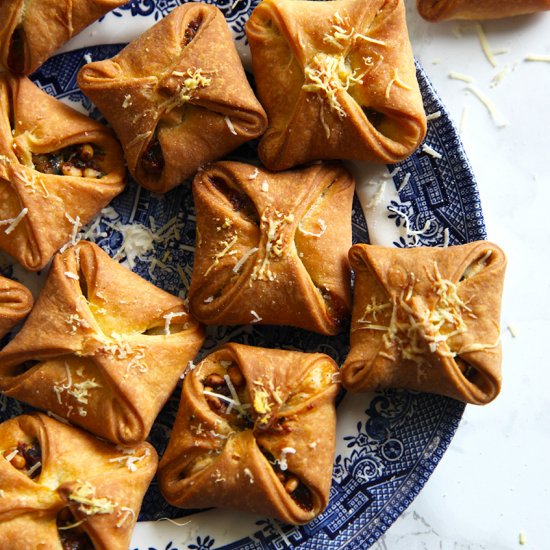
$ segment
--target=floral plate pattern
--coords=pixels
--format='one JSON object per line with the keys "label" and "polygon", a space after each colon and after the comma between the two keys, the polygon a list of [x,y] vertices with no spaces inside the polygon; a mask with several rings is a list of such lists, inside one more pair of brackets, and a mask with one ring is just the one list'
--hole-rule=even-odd
{"label": "floral plate pattern", "polygon": [[[394,390],[362,395],[341,395],[338,407],[337,446],[329,508],[306,526],[288,526],[276,521],[230,511],[181,511],[164,502],[155,480],[145,498],[132,543],[133,550],[191,550],[283,548],[323,549],[366,548],[374,543],[413,500],[437,465],[457,428],[465,405],[446,397]],[[375,168],[357,163],[350,164],[358,183],[352,218],[354,242],[370,242],[401,247],[459,244],[485,238],[485,228],[475,180],[455,129],[421,67],[416,68],[427,114],[435,114],[429,122],[426,147],[399,165]],[[80,236],[96,242],[113,257],[163,289],[185,298],[192,271],[195,231],[194,209],[189,181],[164,196],[151,194],[131,180],[126,190],[90,224],[81,230]],[[114,56],[123,45],[111,43],[115,27],[126,26],[140,28],[151,25],[180,4],[180,0],[132,0],[95,24],[90,45],[53,57],[32,78],[42,89],[98,119],[102,116],[76,86],[76,73],[86,62]],[[326,337],[293,328],[251,325],[242,327],[210,327],[200,357],[227,340],[262,346],[325,352],[342,364],[349,348],[348,330],[338,337]],[[257,0],[219,0],[218,7],[223,11],[240,47],[245,52],[243,25]],[[179,385],[157,420],[149,439],[162,455],[176,414],[180,391]],[[0,271],[37,288],[43,279],[12,265],[0,255]],[[32,409],[0,395],[0,421]],[[247,144],[233,154],[231,158],[257,163],[255,144]]]}

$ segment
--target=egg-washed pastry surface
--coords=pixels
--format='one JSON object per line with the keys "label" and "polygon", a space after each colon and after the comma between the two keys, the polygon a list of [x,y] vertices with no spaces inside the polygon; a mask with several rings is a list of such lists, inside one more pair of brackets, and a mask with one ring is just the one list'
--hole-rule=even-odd
{"label": "egg-washed pastry surface", "polygon": [[430,21],[438,21],[454,19],[468,19],[472,20],[485,19],[493,19],[509,17],[541,11],[550,10],[550,0],[417,0],[417,7],[421,16]]}
{"label": "egg-washed pastry surface", "polygon": [[31,310],[33,303],[33,298],[29,290],[23,285],[7,278],[0,276],[0,338],[2,338],[11,328],[25,317]]}
{"label": "egg-washed pastry surface", "polygon": [[207,167],[198,173],[193,184],[197,225],[197,238],[189,300],[192,313],[203,323],[232,325],[253,323],[289,325],[325,334],[337,334],[350,313],[350,273],[347,255],[351,242],[351,212],[354,188],[353,177],[338,164],[318,164],[299,170],[274,173],[246,164],[233,162],[220,162]]}
{"label": "egg-washed pastry surface", "polygon": [[259,157],[269,169],[279,170],[317,159],[351,159],[393,163],[408,157],[419,146],[426,132],[426,121],[405,20],[405,10],[402,0],[339,0],[328,2],[281,0],[264,0],[254,11],[246,25],[258,95],[268,114],[269,126],[260,143]]}
{"label": "egg-washed pastry surface", "polygon": [[198,3],[189,3],[176,9],[111,59],[86,65],[79,73],[78,82],[83,92],[94,101],[112,125],[122,142],[130,171],[138,182],[152,191],[166,192],[194,174],[202,164],[220,158],[243,143],[262,134],[267,124],[265,113],[249,85],[223,14],[214,6]]}
{"label": "egg-washed pastry surface", "polygon": [[0,389],[8,395],[30,404],[55,413],[101,437],[125,445],[133,444],[146,438],[158,413],[174,389],[188,362],[194,358],[204,339],[202,328],[186,311],[183,300],[161,290],[120,265],[93,243],[83,242],[55,257],[49,276],[33,310],[22,329],[0,354]]}
{"label": "egg-washed pastry surface", "polygon": [[344,386],[353,391],[368,391],[391,387],[409,389],[445,395],[468,403],[483,404],[490,402],[499,394],[501,383],[500,307],[506,259],[501,249],[485,240],[468,244],[444,248],[394,249],[368,245],[355,245],[350,251],[350,261],[355,274],[355,288],[351,335],[351,348],[342,370]]}
{"label": "egg-washed pastry surface", "polygon": [[33,414],[16,417],[0,424],[0,547],[4,550],[39,549],[48,550],[124,550],[128,548],[144,494],[156,470],[157,456],[153,447],[146,442],[132,448],[122,449],[106,443],[84,432],[41,414]]}
{"label": "egg-washed pastry surface", "polygon": [[76,34],[109,11],[126,3],[126,0],[49,0],[0,0],[0,20],[3,24],[0,28],[0,67],[18,74],[30,74],[49,58],[55,51]]}
{"label": "egg-washed pastry surface", "polygon": [[121,149],[113,134],[108,128],[70,108],[41,90],[25,77],[16,78],[3,75],[0,79],[0,250],[4,250],[29,270],[40,270],[47,264],[55,252],[75,235],[77,231],[124,189],[126,173]]}
{"label": "egg-washed pastry surface", "polygon": [[208,356],[185,377],[179,410],[170,441],[159,468],[159,479],[162,493],[170,503],[182,508],[220,507],[237,509],[277,518],[287,523],[300,524],[307,523],[324,510],[328,502],[335,446],[336,415],[334,401],[339,389],[337,364],[325,354],[310,354],[254,347],[231,343],[224,346]]}

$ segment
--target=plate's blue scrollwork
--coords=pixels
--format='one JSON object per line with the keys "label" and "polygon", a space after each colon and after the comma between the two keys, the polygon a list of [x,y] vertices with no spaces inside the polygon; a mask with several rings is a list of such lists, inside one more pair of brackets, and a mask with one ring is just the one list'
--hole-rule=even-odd
{"label": "plate's blue scrollwork", "polygon": [[[395,390],[365,395],[360,407],[354,410],[354,422],[338,443],[329,506],[317,519],[304,526],[287,526],[272,520],[260,520],[247,537],[236,540],[223,539],[214,532],[201,532],[185,546],[191,550],[271,548],[331,549],[342,548],[366,548],[373,544],[410,503],[423,486],[445,451],[458,425],[465,405],[444,397]],[[442,157],[437,159],[421,150],[399,165],[401,169],[395,179],[398,199],[388,205],[386,215],[400,229],[408,219],[409,229],[416,233],[395,242],[397,246],[442,246],[447,235],[449,244],[459,244],[486,237],[476,183],[454,127],[420,66],[418,75],[427,113],[441,112],[441,116],[430,121],[426,143]],[[192,271],[195,236],[194,208],[189,181],[164,196],[154,195],[131,182],[126,189],[82,233],[120,261],[161,288],[185,298]],[[210,327],[201,356],[228,340],[263,346],[326,352],[341,364],[350,348],[347,333],[330,338],[286,327],[247,326],[243,327]],[[51,58],[33,77],[34,81],[50,94],[78,104],[98,119],[101,115],[76,87],[76,73],[85,62],[110,57],[120,51],[121,45],[86,48]],[[201,511],[181,511],[167,504],[154,481],[145,497],[139,521],[181,517]],[[133,0],[108,16],[162,17],[181,2],[177,0]],[[180,383],[162,411],[151,433],[150,440],[162,455],[176,415],[181,387]],[[231,24],[242,31],[246,16],[257,0],[219,0],[217,4]],[[123,253],[130,225],[139,226],[152,235],[152,247],[131,258]],[[356,197],[352,215],[353,242],[368,242],[367,222]],[[0,421],[31,409],[4,396],[0,398]],[[136,550],[183,550],[181,544],[164,540],[143,542]],[[254,146],[246,145],[231,158],[241,159],[255,156]],[[405,173],[411,173],[409,184],[400,187]],[[339,411],[347,406],[346,395],[339,404]],[[431,227],[423,231],[429,219]]]}
{"label": "plate's blue scrollwork", "polygon": [[188,2],[185,0],[131,0],[130,2],[110,12],[109,16],[122,18],[125,14],[129,14],[133,17],[151,17],[153,22],[157,22],[177,7],[186,3],[202,1],[204,3],[215,5],[221,10],[225,17],[229,26],[234,33],[236,39],[246,41],[246,35],[244,30],[244,26],[250,14],[259,2],[259,0],[191,0]]}

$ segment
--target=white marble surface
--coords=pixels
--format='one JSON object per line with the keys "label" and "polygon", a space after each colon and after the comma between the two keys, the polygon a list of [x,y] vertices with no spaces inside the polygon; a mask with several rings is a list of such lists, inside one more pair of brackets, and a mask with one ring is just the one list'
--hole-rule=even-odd
{"label": "white marble surface", "polygon": [[[481,50],[476,32],[470,23],[449,22],[434,25],[420,20],[412,0],[407,3],[409,27],[414,51],[458,126],[465,106],[467,110],[463,128],[463,142],[478,182],[489,238],[506,250],[508,262],[502,318],[503,368],[504,383],[501,395],[492,403],[484,407],[468,406],[456,435],[445,455],[419,496],[375,546],[375,550],[483,550],[525,549],[542,550],[550,548],[550,396],[550,363],[544,352],[550,329],[550,260],[546,253],[550,237],[548,207],[550,203],[550,141],[547,136],[550,125],[550,63],[523,61],[528,52],[550,56],[550,13],[482,23],[492,49],[509,48],[509,53],[497,55],[498,69],[491,66]],[[495,104],[509,123],[505,128],[497,128],[483,105],[466,90],[466,83],[448,78],[451,70],[475,77],[475,83]],[[495,88],[490,87],[492,77],[508,65],[510,71]],[[506,327],[515,328],[515,339]],[[523,532],[524,544],[519,543]]]}

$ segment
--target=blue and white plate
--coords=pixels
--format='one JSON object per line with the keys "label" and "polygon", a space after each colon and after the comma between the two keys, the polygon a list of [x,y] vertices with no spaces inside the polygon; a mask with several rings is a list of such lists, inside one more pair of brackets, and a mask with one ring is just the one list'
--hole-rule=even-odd
{"label": "blue and white plate", "polygon": [[[131,545],[137,550],[192,550],[282,548],[326,549],[367,547],[374,543],[414,499],[442,457],[460,421],[465,405],[448,398],[404,391],[385,391],[377,393],[343,396],[338,406],[337,448],[329,506],[321,516],[306,526],[297,527],[244,513],[215,510],[187,513],[169,506],[161,496],[155,480],[146,496]],[[477,186],[456,130],[421,67],[417,70],[426,112],[431,115],[425,147],[400,165],[375,167],[356,162],[349,165],[358,180],[352,220],[354,242],[367,242],[399,247],[456,245],[486,237]],[[128,267],[165,290],[185,297],[190,279],[195,238],[194,208],[189,182],[163,196],[154,195],[131,182],[124,193],[115,199],[80,235],[95,242]],[[100,114],[75,85],[77,72],[86,62],[111,57],[130,41],[182,2],[178,0],[132,0],[81,33],[32,77],[42,89],[99,119]],[[325,337],[296,329],[250,325],[245,327],[211,327],[201,357],[223,342],[234,341],[263,346],[326,352],[341,364],[349,348],[348,331],[338,337]],[[224,12],[246,65],[249,58],[242,26],[258,0],[218,0],[217,5]],[[175,417],[180,390],[179,386],[155,423],[150,439],[162,455]],[[0,270],[38,289],[44,277],[26,273],[20,267],[11,265],[0,255]],[[31,409],[13,400],[0,396],[0,421]],[[232,158],[255,160],[255,146],[246,144]]]}

